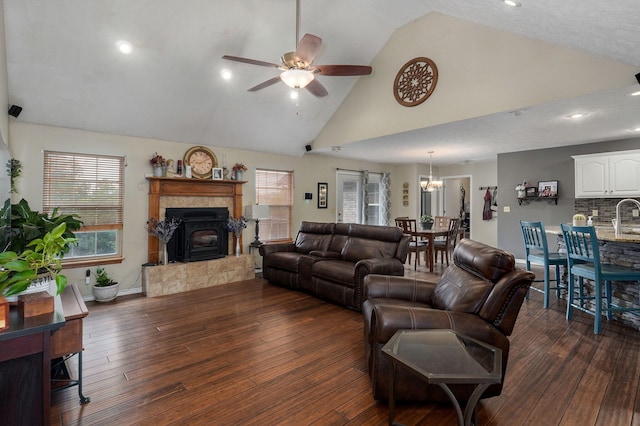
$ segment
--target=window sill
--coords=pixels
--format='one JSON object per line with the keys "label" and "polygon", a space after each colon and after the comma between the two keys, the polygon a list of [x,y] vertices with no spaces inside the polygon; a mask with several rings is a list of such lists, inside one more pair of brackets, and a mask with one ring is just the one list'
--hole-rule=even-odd
{"label": "window sill", "polygon": [[85,267],[97,266],[122,263],[125,259],[122,257],[113,257],[111,258],[93,259],[73,260],[63,261],[62,269],[84,268]]}

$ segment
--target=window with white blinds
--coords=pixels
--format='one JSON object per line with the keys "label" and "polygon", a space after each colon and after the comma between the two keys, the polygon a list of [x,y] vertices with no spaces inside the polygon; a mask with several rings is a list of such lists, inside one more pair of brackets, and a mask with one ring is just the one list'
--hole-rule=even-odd
{"label": "window with white blinds", "polygon": [[104,256],[120,256],[120,234],[123,226],[124,172],[124,157],[49,151],[44,151],[43,210],[48,213],[57,208],[60,213],[77,214],[83,222],[83,226],[76,234],[79,241],[64,258]]}
{"label": "window with white blinds", "polygon": [[293,196],[293,172],[261,169],[256,169],[256,201],[258,205],[264,205],[269,207],[269,218],[261,219],[259,228],[260,234],[259,236],[261,241],[270,241],[291,239],[291,215]]}

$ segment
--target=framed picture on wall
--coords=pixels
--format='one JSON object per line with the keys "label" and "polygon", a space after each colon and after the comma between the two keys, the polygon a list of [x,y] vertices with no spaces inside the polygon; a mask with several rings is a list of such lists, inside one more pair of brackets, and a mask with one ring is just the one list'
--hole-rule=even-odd
{"label": "framed picture on wall", "polygon": [[538,181],[538,197],[557,197],[558,185],[558,181]]}
{"label": "framed picture on wall", "polygon": [[326,183],[318,183],[318,196],[317,207],[320,208],[327,208],[328,206],[327,200],[328,194],[328,184]]}

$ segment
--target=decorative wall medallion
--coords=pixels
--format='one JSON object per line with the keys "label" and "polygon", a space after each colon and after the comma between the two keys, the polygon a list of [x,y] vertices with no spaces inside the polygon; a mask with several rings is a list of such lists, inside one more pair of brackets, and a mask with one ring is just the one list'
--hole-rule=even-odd
{"label": "decorative wall medallion", "polygon": [[436,65],[431,59],[424,57],[417,57],[407,62],[399,71],[396,76],[394,83],[394,95],[398,103],[404,106],[409,107],[417,106],[425,101],[433,92],[436,86],[438,78],[438,71]]}

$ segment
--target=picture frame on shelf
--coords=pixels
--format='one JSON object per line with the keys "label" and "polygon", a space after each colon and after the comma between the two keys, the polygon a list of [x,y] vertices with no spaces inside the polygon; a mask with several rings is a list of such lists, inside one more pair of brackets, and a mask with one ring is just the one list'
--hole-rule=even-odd
{"label": "picture frame on shelf", "polygon": [[328,208],[328,204],[327,200],[328,194],[328,184],[326,183],[318,183],[318,195],[317,208],[321,209],[325,209]]}
{"label": "picture frame on shelf", "polygon": [[558,195],[558,181],[557,180],[553,181],[538,181],[538,197],[548,198],[557,197]]}
{"label": "picture frame on shelf", "polygon": [[222,180],[223,178],[223,169],[221,168],[213,168],[212,171],[212,180]]}
{"label": "picture frame on shelf", "polygon": [[537,195],[538,188],[532,186],[526,188],[526,196],[529,197],[536,197]]}

